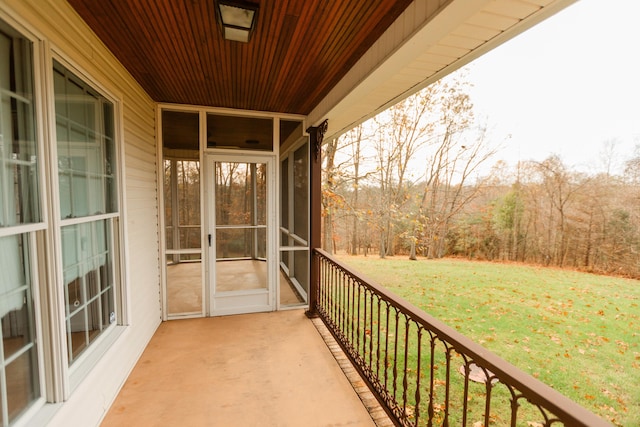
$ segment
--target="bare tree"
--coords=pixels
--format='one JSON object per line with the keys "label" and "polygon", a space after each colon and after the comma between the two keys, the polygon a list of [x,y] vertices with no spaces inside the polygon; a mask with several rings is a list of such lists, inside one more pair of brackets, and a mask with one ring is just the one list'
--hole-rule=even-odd
{"label": "bare tree", "polygon": [[322,245],[323,249],[330,253],[335,253],[334,228],[334,221],[333,214],[337,204],[336,183],[337,172],[335,163],[335,159],[338,143],[338,139],[332,139],[326,143],[322,150],[324,163],[323,170],[323,179],[322,188],[323,196],[322,201],[323,211],[322,215],[323,221],[323,240]]}
{"label": "bare tree", "polygon": [[478,168],[495,154],[495,148],[491,148],[486,138],[486,128],[478,129],[475,138],[463,138],[463,134],[471,129],[474,123],[473,105],[467,91],[467,83],[459,78],[442,83],[437,89],[439,95],[431,109],[437,114],[437,120],[432,130],[428,153],[426,158],[425,183],[416,220],[416,231],[422,231],[421,239],[426,257],[443,257],[446,251],[446,238],[452,218],[477,195],[482,182],[477,182],[471,185],[470,180],[477,175]]}
{"label": "bare tree", "polygon": [[352,186],[353,190],[351,204],[352,224],[350,244],[350,255],[358,255],[359,239],[359,234],[358,232],[360,219],[359,198],[360,174],[360,169],[361,159],[363,154],[361,150],[361,145],[363,138],[363,127],[361,123],[345,135],[346,137],[351,139],[352,143],[350,144],[351,150],[351,156],[353,168],[353,182]]}
{"label": "bare tree", "polygon": [[379,220],[378,229],[380,233],[379,250],[380,258],[394,253],[395,228],[398,217],[409,200],[408,188],[413,185],[408,176],[411,164],[420,148],[426,144],[428,136],[433,130],[434,124],[429,118],[437,90],[437,84],[427,88],[397,104],[375,118],[377,132],[374,145],[375,149],[377,166],[376,170],[377,182],[380,189],[380,202],[377,208]]}

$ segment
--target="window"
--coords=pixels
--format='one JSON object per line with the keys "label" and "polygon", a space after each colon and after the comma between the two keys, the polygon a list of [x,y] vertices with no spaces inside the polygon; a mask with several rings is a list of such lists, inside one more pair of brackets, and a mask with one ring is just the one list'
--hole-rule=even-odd
{"label": "window", "polygon": [[162,115],[162,132],[164,179],[164,210],[166,269],[166,312],[169,317],[191,315],[201,315],[203,311],[203,279],[200,190],[199,129],[199,113],[163,110]]}
{"label": "window", "polygon": [[35,403],[41,396],[41,385],[39,375],[39,346],[36,340],[35,309],[32,296],[35,288],[33,269],[35,264],[33,247],[36,231],[42,228],[39,198],[37,156],[33,86],[33,44],[0,19],[0,310],[2,347],[0,351],[0,425],[8,425]]}
{"label": "window", "polygon": [[[0,339],[0,427],[14,425],[28,411],[34,411],[44,404],[47,391],[52,399],[57,399],[89,370],[101,351],[87,352],[91,348],[102,348],[98,342],[108,346],[111,340],[100,340],[118,319],[120,285],[123,276],[120,264],[121,255],[118,156],[115,140],[115,104],[59,62],[53,60],[53,69],[43,70],[41,75],[52,74],[55,118],[55,140],[48,145],[52,147],[47,159],[42,158],[36,111],[47,108],[36,96],[34,59],[39,45],[0,18]],[[55,194],[45,194],[40,187],[48,180]],[[47,161],[52,166],[50,175],[42,176],[41,167]],[[44,207],[58,204],[52,215],[44,215]],[[44,360],[64,360],[65,352],[69,363],[45,364]],[[60,329],[57,313],[63,310],[65,327]],[[57,235],[59,239],[46,239],[49,231]],[[56,270],[61,271],[61,282],[53,275]],[[82,356],[89,353],[94,354],[80,362]],[[63,307],[57,307],[62,294]],[[55,263],[60,269],[53,268],[48,262]]]}
{"label": "window", "polygon": [[117,159],[114,138],[114,107],[112,103],[58,62],[54,61],[54,80],[59,198],[60,202],[60,228],[63,266],[67,356],[71,366],[116,319],[115,298],[115,248],[117,244],[118,204],[116,177]]}
{"label": "window", "polygon": [[309,148],[308,139],[299,137],[297,142],[281,157],[280,183],[281,193],[280,206],[281,210],[280,225],[280,254],[281,286],[280,305],[293,306],[306,303],[309,289],[309,246],[308,242],[309,228],[308,216],[309,212]]}

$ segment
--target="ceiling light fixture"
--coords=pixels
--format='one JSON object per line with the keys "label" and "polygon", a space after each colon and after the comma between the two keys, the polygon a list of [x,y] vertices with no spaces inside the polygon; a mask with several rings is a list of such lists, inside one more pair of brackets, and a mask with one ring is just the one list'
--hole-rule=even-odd
{"label": "ceiling light fixture", "polygon": [[248,42],[255,27],[258,10],[257,5],[241,1],[229,0],[218,0],[216,6],[216,11],[218,20],[222,29],[224,38],[228,40],[243,42]]}

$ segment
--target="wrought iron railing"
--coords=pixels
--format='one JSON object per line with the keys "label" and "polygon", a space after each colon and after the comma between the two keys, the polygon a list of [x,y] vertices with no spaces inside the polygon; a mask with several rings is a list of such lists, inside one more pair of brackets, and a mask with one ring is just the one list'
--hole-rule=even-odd
{"label": "wrought iron railing", "polygon": [[324,251],[316,249],[314,253],[318,285],[315,309],[394,422],[402,426],[520,426],[533,427],[558,425],[599,427],[612,425],[580,406],[555,390],[515,367],[436,319],[336,260]]}

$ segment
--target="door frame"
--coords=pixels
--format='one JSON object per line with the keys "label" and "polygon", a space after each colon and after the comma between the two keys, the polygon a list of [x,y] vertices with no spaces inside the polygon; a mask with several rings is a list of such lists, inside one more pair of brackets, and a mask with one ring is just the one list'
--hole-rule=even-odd
{"label": "door frame", "polygon": [[[205,179],[203,184],[206,207],[205,236],[211,235],[211,239],[204,239],[208,242],[205,247],[206,267],[205,295],[207,316],[215,316],[273,311],[277,308],[278,273],[279,255],[277,242],[278,220],[276,208],[277,190],[277,156],[272,153],[263,153],[240,151],[228,152],[213,151],[205,153],[204,159]],[[215,253],[216,241],[215,196],[214,192],[215,172],[215,162],[262,163],[267,164],[266,237],[267,289],[246,290],[226,292],[222,294],[215,292],[216,280],[216,258]]]}

